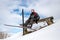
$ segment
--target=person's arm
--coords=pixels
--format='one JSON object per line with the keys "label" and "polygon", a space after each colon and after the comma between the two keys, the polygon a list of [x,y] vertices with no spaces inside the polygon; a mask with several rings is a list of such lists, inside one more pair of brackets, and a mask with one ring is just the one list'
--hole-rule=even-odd
{"label": "person's arm", "polygon": [[31,19],[31,17],[32,13],[31,12],[29,19]]}
{"label": "person's arm", "polygon": [[36,13],[38,17],[40,16],[38,15],[40,14]]}

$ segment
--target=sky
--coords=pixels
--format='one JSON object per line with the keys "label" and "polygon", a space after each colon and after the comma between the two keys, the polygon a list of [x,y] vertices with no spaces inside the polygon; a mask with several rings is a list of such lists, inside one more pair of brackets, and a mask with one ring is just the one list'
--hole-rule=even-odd
{"label": "sky", "polygon": [[53,16],[55,20],[59,20],[60,18],[59,19],[60,15],[60,0],[0,0],[0,31],[2,31],[10,33],[16,33],[21,31],[23,29],[16,27],[10,27],[2,25],[4,24],[9,24],[14,25],[18,25],[22,23],[22,12],[21,14],[23,8],[24,9],[24,13],[25,19],[24,17],[25,22],[29,17],[31,12],[31,9],[35,9],[35,10],[39,15],[41,18],[50,17],[48,16]]}

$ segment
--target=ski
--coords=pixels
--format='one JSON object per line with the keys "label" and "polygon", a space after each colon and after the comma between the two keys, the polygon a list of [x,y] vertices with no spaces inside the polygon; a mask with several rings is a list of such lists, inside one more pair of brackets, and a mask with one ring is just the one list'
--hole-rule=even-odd
{"label": "ski", "polygon": [[[36,29],[28,28],[30,27],[23,27],[22,25],[18,26],[13,25],[3,24],[6,26],[16,27],[23,28],[27,28],[32,30],[37,31]],[[38,30],[44,28],[48,26],[49,25],[44,25],[46,26],[40,26],[40,28]]]}
{"label": "ski", "polygon": [[35,31],[37,30],[27,27],[23,27],[23,25],[18,26],[12,25],[4,24],[5,26],[16,27],[23,28],[27,28]]}

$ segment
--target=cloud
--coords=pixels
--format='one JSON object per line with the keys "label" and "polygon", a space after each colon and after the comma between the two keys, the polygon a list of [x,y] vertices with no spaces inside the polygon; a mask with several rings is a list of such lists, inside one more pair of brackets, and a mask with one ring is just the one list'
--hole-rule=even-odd
{"label": "cloud", "polygon": [[[11,9],[17,8],[17,5],[14,1],[10,0],[1,0],[0,3],[0,28],[1,30],[0,31],[10,32],[11,31],[12,33],[12,29],[16,29],[17,30],[18,29],[19,30],[21,29],[17,28],[5,26],[2,24],[8,24],[17,25],[21,23],[22,23],[22,17],[21,16],[17,14],[13,14],[11,13]],[[14,5],[14,3],[15,3],[15,4]],[[13,30],[13,31],[14,31],[15,30]]]}
{"label": "cloud", "polygon": [[[25,14],[25,22],[28,19],[29,16],[27,18],[26,15],[28,14],[29,15],[28,13],[30,13],[31,12],[31,9],[35,9],[36,11],[41,16],[42,15],[42,17],[54,16],[55,19],[60,19],[59,17],[60,17],[60,0],[27,0],[25,1],[24,0],[22,1],[22,0],[0,0],[0,29],[3,31],[3,30],[6,30],[7,31],[7,30],[10,30],[13,29],[12,27],[6,27],[6,26],[2,26],[2,24],[5,24],[6,23],[6,24],[13,24],[13,25],[18,25],[19,24],[22,23],[22,16],[16,13],[20,13],[21,14],[22,9],[24,9],[25,13],[27,13],[27,14]],[[19,9],[19,12],[17,12],[16,10],[14,12],[11,11],[15,9]],[[24,3],[25,3],[25,4]],[[1,28],[2,28],[2,29]]]}
{"label": "cloud", "polygon": [[54,16],[55,19],[59,19],[60,15],[60,10],[59,12],[60,8],[60,0],[43,0],[33,1],[35,0],[31,1],[33,0],[30,1],[32,2],[28,1],[30,3],[29,6],[30,4],[29,9],[33,9],[32,8],[36,10],[39,14],[45,15],[46,17],[50,16]]}

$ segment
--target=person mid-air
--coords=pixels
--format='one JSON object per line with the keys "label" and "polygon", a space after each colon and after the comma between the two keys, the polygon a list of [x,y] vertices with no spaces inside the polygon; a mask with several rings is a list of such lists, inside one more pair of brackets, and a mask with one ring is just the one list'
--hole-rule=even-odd
{"label": "person mid-air", "polygon": [[31,28],[33,24],[33,22],[38,23],[37,21],[40,19],[39,15],[36,13],[34,9],[32,9],[31,12],[29,19],[25,22],[25,26],[27,26],[30,22],[31,26],[28,28]]}

